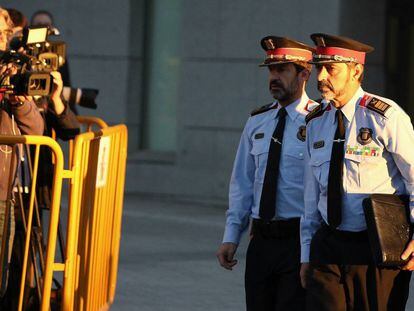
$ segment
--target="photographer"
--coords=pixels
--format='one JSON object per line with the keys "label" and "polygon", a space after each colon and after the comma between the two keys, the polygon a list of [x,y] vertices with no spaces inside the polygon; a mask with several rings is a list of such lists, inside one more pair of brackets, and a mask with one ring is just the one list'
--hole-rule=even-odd
{"label": "photographer", "polygon": [[68,140],[73,138],[80,132],[80,125],[76,118],[76,117],[62,97],[63,83],[61,73],[57,71],[53,71],[50,73],[53,78],[53,84],[51,93],[49,97],[42,97],[40,102],[45,112],[46,124],[45,135],[50,135],[51,129],[52,128],[56,131],[57,137],[63,140]]}
{"label": "photographer", "polygon": [[[53,130],[56,134],[56,137],[65,141],[74,138],[80,131],[80,126],[74,113],[67,103],[63,98],[62,93],[64,84],[62,75],[58,70],[62,69],[57,63],[51,62],[55,65],[49,65],[42,70],[50,73],[51,79],[51,89],[49,94],[45,96],[36,96],[36,103],[42,115],[44,123],[44,131],[43,135],[48,136],[52,136]],[[50,151],[45,148],[41,148],[39,163],[38,186],[38,201],[40,206],[48,208],[50,204],[50,194],[53,172],[52,157]],[[14,20],[13,29],[25,28],[27,25],[27,20],[22,13],[14,9],[8,9],[9,12],[13,12]],[[19,52],[26,55],[28,53],[37,59],[40,55],[31,52],[31,47],[26,47],[23,42],[20,46]],[[42,26],[53,27],[50,25],[42,25],[37,26]],[[9,37],[9,43],[11,47],[12,45]],[[22,33],[20,37],[25,37]],[[49,28],[48,34],[51,33]]]}
{"label": "photographer", "polygon": [[[55,27],[53,15],[48,11],[44,10],[39,10],[32,15],[31,20],[31,26],[46,26],[50,28],[56,35],[60,34],[59,30]],[[67,58],[65,62],[59,69],[60,74],[61,73],[64,86],[71,86],[69,70],[69,64]]]}
{"label": "photographer", "polygon": [[[73,139],[80,131],[80,126],[74,114],[62,97],[63,83],[61,75],[58,71],[54,71],[55,67],[46,63],[44,67],[37,68],[39,56],[38,51],[32,49],[33,45],[26,45],[24,33],[24,23],[18,22],[26,20],[21,12],[9,8],[15,16],[21,17],[14,19],[15,24],[8,22],[6,26],[8,30],[23,28],[23,32],[7,31],[8,36],[3,36],[3,47],[9,46],[19,52],[6,51],[15,58],[8,57],[13,60],[29,59],[28,64],[35,64],[37,67],[28,66],[26,71],[26,75],[31,75],[41,71],[42,77],[49,76],[51,88],[42,90],[42,96],[35,96],[37,109],[32,101],[31,103],[38,116],[36,123],[42,127],[38,133],[51,137],[54,130],[56,137],[65,140]],[[25,232],[20,213],[15,216],[13,209],[10,223],[12,227],[6,265],[9,265],[8,272],[9,287],[6,282],[2,287],[4,297],[0,303],[0,309],[16,309],[16,298],[19,294],[22,260],[22,249],[24,242]],[[50,148],[40,147],[36,190],[38,203],[41,208],[49,208],[54,168]],[[28,172],[28,161],[23,161],[21,166],[20,184],[27,187],[30,183],[30,175],[24,172]],[[7,84],[12,84],[10,77],[10,70],[17,72],[13,65],[7,64],[2,75],[2,84],[6,81],[5,76],[9,79]],[[37,301],[32,288],[25,300],[27,305],[37,306]],[[29,80],[19,80],[19,86],[29,92]],[[28,154],[21,155],[28,160]],[[6,64],[7,60],[3,57],[2,62]],[[26,197],[24,194],[22,203],[24,203]],[[13,86],[12,90],[16,90],[16,85]],[[4,293],[7,287],[7,293]]]}
{"label": "photographer", "polygon": [[[0,258],[3,260],[0,263],[0,297],[3,296],[7,287],[8,275],[8,269],[14,237],[14,209],[11,190],[16,167],[17,159],[12,157],[12,147],[5,145],[0,145],[0,169],[2,173],[0,179]],[[31,97],[5,94],[4,90],[0,89],[0,135],[18,135],[22,134],[37,135],[42,135],[44,128],[42,119],[38,110]],[[9,16],[6,10],[0,8],[0,51],[6,50],[8,40],[12,34],[12,29],[13,25]],[[0,78],[2,82],[5,77],[9,77],[14,75],[18,72],[12,64],[2,64],[0,67]]]}
{"label": "photographer", "polygon": [[[63,83],[61,75],[58,71],[52,71],[51,74],[53,78],[53,84],[50,96],[40,98],[37,102],[39,108],[44,119],[45,128],[44,133],[45,136],[52,136],[52,130],[54,130],[56,134],[56,138],[66,141],[72,139],[80,133],[80,125],[74,113],[66,102],[62,98]],[[39,164],[39,169],[37,189],[37,195],[39,206],[46,208],[50,208],[50,191],[52,187],[52,180],[53,172],[52,157],[50,151],[45,149],[41,149]]]}

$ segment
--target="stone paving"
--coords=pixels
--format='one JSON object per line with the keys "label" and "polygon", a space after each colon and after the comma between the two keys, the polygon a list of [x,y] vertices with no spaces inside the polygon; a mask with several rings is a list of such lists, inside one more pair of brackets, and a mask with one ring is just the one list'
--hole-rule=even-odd
{"label": "stone paving", "polygon": [[[223,230],[225,207],[195,205],[187,202],[183,203],[144,198],[129,194],[125,199],[123,222],[123,231],[116,298],[111,310],[168,311],[209,311],[222,310],[235,311],[244,310],[244,290],[243,285],[244,257],[246,246],[246,238],[240,247],[238,256],[239,262],[234,271],[228,271],[219,267],[215,255]],[[414,297],[411,296],[406,310],[414,310]]]}

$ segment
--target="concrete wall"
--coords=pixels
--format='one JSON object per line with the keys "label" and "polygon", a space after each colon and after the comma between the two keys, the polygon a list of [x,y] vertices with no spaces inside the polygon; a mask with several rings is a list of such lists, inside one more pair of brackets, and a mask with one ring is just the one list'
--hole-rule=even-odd
{"label": "concrete wall", "polygon": [[[285,35],[310,43],[309,34],[318,31],[338,33],[340,1],[231,1],[227,0],[197,1],[184,0],[183,5],[181,51],[182,73],[179,83],[180,100],[178,108],[178,147],[175,155],[163,157],[150,152],[131,155],[130,159],[128,180],[133,181],[128,184],[128,189],[134,191],[175,196],[183,198],[221,202],[226,201],[230,173],[241,131],[250,111],[254,108],[272,101],[267,89],[267,71],[257,66],[265,55],[259,45],[259,40],[266,35],[272,34]],[[317,18],[321,5],[331,14],[323,18]],[[315,81],[311,80],[309,89],[314,89]],[[316,96],[316,92],[312,90],[311,94]]]}
{"label": "concrete wall", "polygon": [[385,96],[385,61],[386,7],[386,0],[375,1],[375,6],[371,1],[349,0],[341,2],[340,19],[340,34],[350,37],[373,46],[376,49],[371,53],[367,54],[364,79],[363,88],[369,92]]}
{"label": "concrete wall", "polygon": [[[256,66],[265,56],[258,43],[263,36],[271,34],[288,36],[311,44],[309,34],[313,32],[323,32],[346,35],[372,44],[377,48],[376,52],[369,56],[365,84],[368,91],[383,93],[384,85],[383,60],[385,0],[377,1],[374,7],[369,0],[356,0],[260,0],[181,0],[182,13],[179,55],[181,66],[178,82],[177,131],[177,149],[174,153],[139,150],[144,116],[143,89],[147,80],[143,75],[146,7],[149,0],[121,0],[116,2],[106,0],[24,1],[2,1],[2,6],[10,6],[21,10],[28,15],[40,7],[53,11],[57,25],[63,33],[63,39],[67,41],[73,85],[100,88],[97,111],[82,109],[82,113],[100,116],[110,123],[126,122],[129,127],[130,144],[127,180],[127,191],[192,200],[225,203],[227,199],[228,182],[236,149],[243,126],[251,110],[272,100],[267,87],[267,71]],[[316,98],[315,81],[313,77],[308,85],[309,95]]]}
{"label": "concrete wall", "polygon": [[[127,122],[131,120],[132,129],[137,126],[138,114],[136,107],[140,105],[139,96],[129,91],[131,89],[130,82],[135,84],[134,92],[140,92],[140,72],[132,78],[131,71],[140,69],[142,42],[143,26],[139,27],[139,22],[130,23],[130,15],[132,11],[138,15],[134,17],[137,21],[142,21],[143,7],[144,1],[136,0],[131,1],[123,0],[116,1],[102,0],[60,1],[48,1],[44,0],[32,1],[28,0],[18,1],[5,1],[0,2],[2,7],[12,7],[20,10],[29,18],[37,9],[45,9],[50,11],[54,16],[56,26],[62,33],[61,39],[67,42],[67,50],[73,87],[85,87],[98,88],[100,92],[98,99],[98,107],[97,111],[81,108],[81,114],[98,115],[110,123]],[[134,104],[128,99],[134,96]]]}

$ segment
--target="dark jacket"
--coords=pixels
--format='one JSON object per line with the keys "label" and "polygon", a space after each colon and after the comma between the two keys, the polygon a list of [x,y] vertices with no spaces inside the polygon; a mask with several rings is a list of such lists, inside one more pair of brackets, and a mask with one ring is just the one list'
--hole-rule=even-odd
{"label": "dark jacket", "polygon": [[[45,125],[44,136],[52,136],[52,130],[54,130],[56,134],[56,138],[66,141],[75,138],[80,132],[80,125],[73,111],[72,111],[65,102],[65,110],[60,115],[56,115],[53,109],[48,109],[48,106],[45,107],[42,113]],[[52,155],[49,149],[41,148],[39,158],[39,170],[37,184],[37,197],[39,205],[48,208],[50,207],[50,199],[51,195],[50,191],[52,187],[52,177],[54,172],[54,168],[52,162]]]}
{"label": "dark jacket", "polygon": [[[26,101],[22,104],[12,105],[6,100],[2,100],[0,106],[0,135],[43,135],[44,124],[41,116],[34,102],[30,101]],[[10,173],[14,174],[15,167],[11,168],[11,147],[4,145],[0,145],[0,200],[6,200],[9,187]]]}

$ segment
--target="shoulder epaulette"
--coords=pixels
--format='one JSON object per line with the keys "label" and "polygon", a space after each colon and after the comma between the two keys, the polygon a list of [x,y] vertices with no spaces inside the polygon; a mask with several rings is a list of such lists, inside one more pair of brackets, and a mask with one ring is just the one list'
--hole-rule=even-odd
{"label": "shoulder epaulette", "polygon": [[370,99],[370,100],[366,105],[365,107],[384,116],[385,116],[386,111],[392,106],[379,99],[374,97]]}
{"label": "shoulder epaulette", "polygon": [[274,103],[271,103],[266,105],[265,105],[261,107],[255,109],[249,114],[252,116],[254,116],[265,112],[275,108],[278,106],[276,105],[275,104],[272,108],[272,105]]}
{"label": "shoulder epaulette", "polygon": [[322,115],[323,114],[325,109],[322,108],[322,104],[314,108],[305,118],[306,125],[310,120],[311,120]]}

